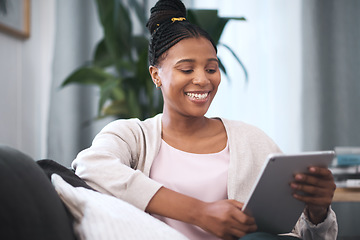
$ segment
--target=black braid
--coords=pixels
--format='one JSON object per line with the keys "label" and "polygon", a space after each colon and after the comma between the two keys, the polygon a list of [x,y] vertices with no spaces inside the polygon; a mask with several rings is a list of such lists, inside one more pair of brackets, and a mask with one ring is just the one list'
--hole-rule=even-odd
{"label": "black braid", "polygon": [[152,35],[149,45],[149,65],[156,66],[165,57],[164,53],[178,42],[186,38],[192,38],[205,37],[211,42],[217,52],[217,49],[209,34],[199,27],[185,20],[172,22],[171,18],[186,18],[186,9],[181,0],[159,0],[153,8],[151,8],[151,15],[147,23],[147,27]]}

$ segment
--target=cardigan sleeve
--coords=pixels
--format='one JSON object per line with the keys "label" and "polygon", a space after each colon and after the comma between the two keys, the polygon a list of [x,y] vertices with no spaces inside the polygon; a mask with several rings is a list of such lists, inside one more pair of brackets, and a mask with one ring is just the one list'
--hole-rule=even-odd
{"label": "cardigan sleeve", "polygon": [[336,240],[338,233],[338,227],[335,212],[329,206],[329,210],[326,219],[322,222],[316,225],[310,222],[304,211],[298,221],[294,228],[293,232],[300,236],[304,240],[315,240],[319,239],[326,240]]}
{"label": "cardigan sleeve", "polygon": [[109,194],[128,202],[144,211],[149,202],[162,185],[152,180],[141,171],[135,169],[141,164],[140,159],[144,159],[146,146],[145,139],[141,125],[139,120],[117,120],[107,125],[93,140],[91,147],[80,152],[72,164],[72,168],[75,169],[75,173],[89,185],[99,192]]}

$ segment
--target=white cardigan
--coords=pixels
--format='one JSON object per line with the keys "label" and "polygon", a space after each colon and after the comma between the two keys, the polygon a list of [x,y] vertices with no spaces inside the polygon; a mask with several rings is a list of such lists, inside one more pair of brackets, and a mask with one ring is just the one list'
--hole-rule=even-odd
{"label": "white cardigan", "polygon": [[[161,144],[161,121],[162,113],[152,118],[142,121],[137,119],[117,120],[105,126],[102,130],[94,139],[91,147],[80,152],[72,164],[78,176],[84,180],[92,187],[100,192],[115,196],[132,204],[139,208],[144,210],[151,199],[162,185],[149,178],[150,169],[153,161],[157,155]],[[221,119],[226,129],[230,153],[230,159],[228,175],[228,197],[242,202],[246,200],[268,154],[281,151],[276,144],[263,132],[257,128],[239,121]],[[297,235],[302,236],[306,239],[336,239],[337,227],[335,215],[331,209],[326,220],[322,223],[315,226],[310,223],[303,214],[300,218],[295,229]],[[305,238],[305,236],[314,236],[314,238]],[[332,238],[329,234],[335,234]]]}

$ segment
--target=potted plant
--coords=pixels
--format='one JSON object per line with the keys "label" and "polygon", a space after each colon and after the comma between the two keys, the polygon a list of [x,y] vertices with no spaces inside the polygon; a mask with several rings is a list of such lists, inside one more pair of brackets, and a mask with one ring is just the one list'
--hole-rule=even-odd
{"label": "potted plant", "polygon": [[[144,119],[153,116],[162,111],[162,102],[161,91],[156,90],[151,80],[148,70],[148,40],[150,36],[145,26],[147,19],[145,0],[141,2],[135,1],[127,1],[127,6],[123,1],[115,0],[96,0],[98,14],[103,30],[104,36],[102,40],[97,44],[92,61],[88,64],[77,69],[66,78],[62,85],[63,87],[73,83],[97,85],[100,89],[100,97],[98,105],[98,117],[113,116],[120,118],[125,118],[136,117],[140,119]],[[247,76],[246,70],[240,60],[232,50],[226,45],[219,42],[222,33],[226,25],[229,20],[246,20],[243,18],[229,18],[219,17],[217,10],[193,10],[189,9],[187,19],[200,26],[210,34],[216,44],[223,46],[232,53],[236,60],[245,71],[245,76]],[[133,29],[133,23],[130,18],[132,12],[142,28],[139,34],[134,34]],[[226,68],[220,61],[220,68],[226,75]]]}

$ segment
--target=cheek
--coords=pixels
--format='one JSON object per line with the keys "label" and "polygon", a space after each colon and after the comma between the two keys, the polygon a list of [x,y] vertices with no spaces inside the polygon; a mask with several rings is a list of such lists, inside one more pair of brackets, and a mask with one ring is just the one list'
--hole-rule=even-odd
{"label": "cheek", "polygon": [[217,73],[213,80],[213,83],[214,87],[218,88],[219,84],[220,86],[221,81],[221,77],[220,73]]}
{"label": "cheek", "polygon": [[171,81],[171,73],[170,75],[168,71],[164,71],[163,69],[159,72],[159,76],[162,86],[165,87],[169,85]]}
{"label": "cheek", "polygon": [[176,91],[182,89],[184,86],[184,78],[182,77],[178,74],[173,72],[170,72],[166,74],[163,74],[162,79],[162,84],[167,90],[168,91]]}
{"label": "cheek", "polygon": [[171,74],[163,74],[161,79],[162,83],[162,88],[161,86],[162,93],[165,98],[173,98],[178,92],[180,87],[179,86],[178,82],[175,77]]}

